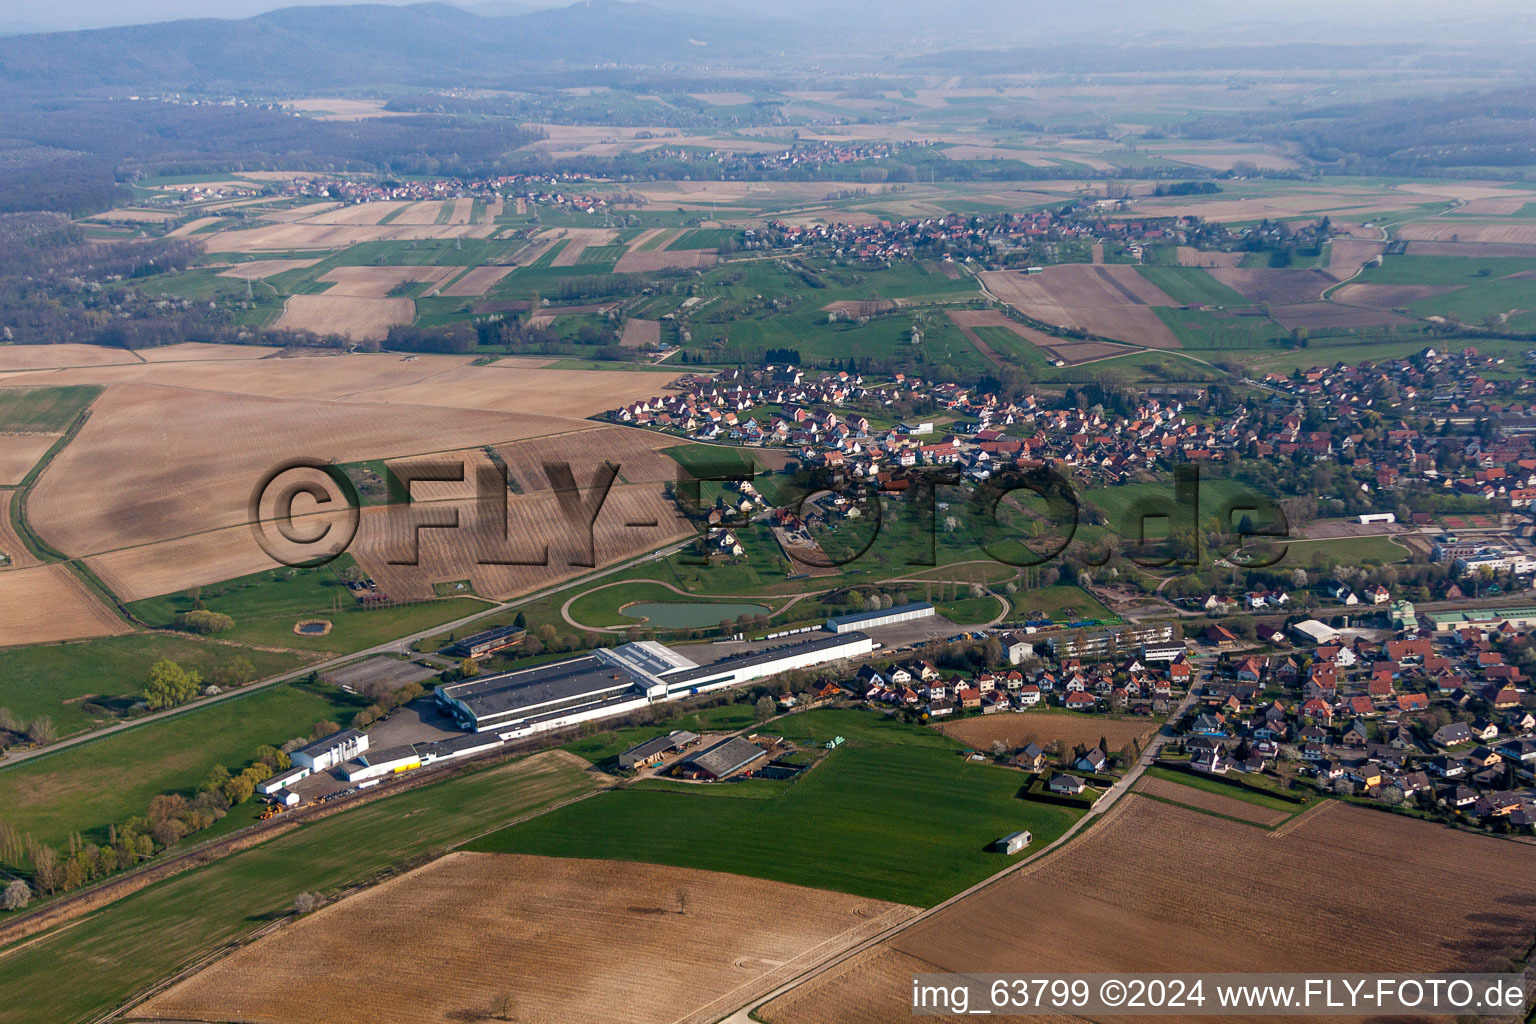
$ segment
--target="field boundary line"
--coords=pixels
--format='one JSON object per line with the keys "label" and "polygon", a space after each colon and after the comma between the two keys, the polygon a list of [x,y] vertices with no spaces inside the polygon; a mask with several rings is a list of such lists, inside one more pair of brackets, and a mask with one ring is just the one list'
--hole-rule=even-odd
{"label": "field boundary line", "polygon": [[1336,806],[1336,802],[1325,798],[1312,807],[1306,809],[1295,815],[1271,831],[1269,838],[1274,839],[1281,839],[1316,817],[1324,813],[1326,809]]}

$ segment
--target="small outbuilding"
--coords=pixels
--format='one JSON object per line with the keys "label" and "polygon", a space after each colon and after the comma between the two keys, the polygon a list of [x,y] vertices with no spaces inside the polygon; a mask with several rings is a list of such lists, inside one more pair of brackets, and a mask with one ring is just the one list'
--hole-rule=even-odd
{"label": "small outbuilding", "polygon": [[1021,830],[1003,837],[993,843],[993,851],[1008,855],[1016,854],[1028,846],[1032,840],[1032,834],[1026,830]]}

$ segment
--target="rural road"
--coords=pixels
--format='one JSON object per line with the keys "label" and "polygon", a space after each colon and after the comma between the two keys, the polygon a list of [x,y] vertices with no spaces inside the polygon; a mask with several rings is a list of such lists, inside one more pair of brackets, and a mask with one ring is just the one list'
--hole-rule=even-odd
{"label": "rural road", "polygon": [[[751,1015],[758,1009],[832,968],[949,908],[1057,850],[1099,818],[1103,817],[1134,785],[1172,736],[1160,732],[1155,735],[1133,767],[1095,803],[1093,807],[1057,839],[957,894],[820,963],[763,996],[756,998],[719,1020],[719,1024],[759,1024]],[[1195,700],[1194,685],[1168,720],[1177,721]]]}

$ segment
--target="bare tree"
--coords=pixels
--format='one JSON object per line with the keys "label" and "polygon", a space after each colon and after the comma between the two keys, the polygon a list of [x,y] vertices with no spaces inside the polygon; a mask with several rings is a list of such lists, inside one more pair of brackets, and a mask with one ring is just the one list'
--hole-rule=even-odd
{"label": "bare tree", "polygon": [[313,912],[319,904],[319,899],[316,894],[309,892],[302,892],[294,898],[293,907],[295,914],[302,916]]}
{"label": "bare tree", "polygon": [[516,1019],[514,1014],[515,1006],[515,996],[509,991],[503,991],[494,996],[491,1002],[490,1014],[494,1019],[504,1021],[512,1021]]}
{"label": "bare tree", "polygon": [[676,896],[678,904],[678,914],[685,915],[687,911],[687,905],[688,893],[686,888],[679,887],[676,892]]}

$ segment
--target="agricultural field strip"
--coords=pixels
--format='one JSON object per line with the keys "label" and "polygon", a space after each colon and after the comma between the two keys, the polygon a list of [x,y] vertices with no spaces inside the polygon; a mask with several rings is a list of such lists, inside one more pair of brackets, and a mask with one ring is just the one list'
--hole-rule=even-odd
{"label": "agricultural field strip", "polygon": [[[356,991],[326,991],[319,973],[330,974],[338,955],[316,960],[312,949],[343,950],[347,976],[376,974],[362,989],[373,994],[371,1019],[390,1022],[438,1016],[449,1002],[491,987],[509,964],[532,963],[532,945],[564,966],[523,990],[557,1002],[539,1014],[580,1010],[581,1019],[596,1021],[707,1021],[713,1005],[773,985],[774,979],[849,943],[911,908],[714,872],[627,863],[455,852],[404,875],[362,891],[220,960],[136,1008],[135,1014],[156,1018],[205,1017],[239,994],[247,1021],[292,1020],[332,998],[356,1006]],[[441,954],[463,945],[454,977],[401,974],[368,951],[330,940],[329,935],[430,927],[435,920],[448,930],[430,943]],[[650,946],[673,951],[665,967],[635,953]],[[468,909],[459,905],[459,894],[467,890],[496,894]],[[623,885],[594,886],[606,876],[623,876]],[[682,911],[667,909],[686,890],[688,902]],[[460,925],[467,915],[478,922],[468,930]],[[588,928],[573,925],[584,917],[593,917]],[[732,986],[745,969],[749,978]]]}
{"label": "agricultural field strip", "polygon": [[1155,798],[1164,799],[1192,809],[1250,822],[1265,827],[1274,827],[1290,819],[1295,812],[1270,811],[1235,797],[1227,797],[1161,778],[1145,776],[1137,783],[1136,791]]}
{"label": "agricultural field strip", "polygon": [[[174,542],[249,526],[253,521],[248,520],[236,523],[227,523],[196,531],[123,546],[74,555],[71,559],[86,559],[124,552],[156,547]],[[435,456],[464,456],[472,459],[482,455],[481,444],[458,448],[416,452],[397,456],[393,455],[384,460],[388,463],[403,463]],[[449,505],[462,505],[473,499],[473,466],[466,470],[465,493],[418,497],[413,497],[412,505],[425,506],[439,503]],[[588,428],[574,421],[569,430],[557,430],[550,433],[521,437],[505,441],[487,441],[486,444],[497,447],[585,432]],[[335,514],[324,509],[308,512],[295,511],[292,518],[295,523],[311,520],[321,521]],[[275,521],[267,516],[253,522]],[[435,486],[431,484],[421,484],[422,488]]]}

